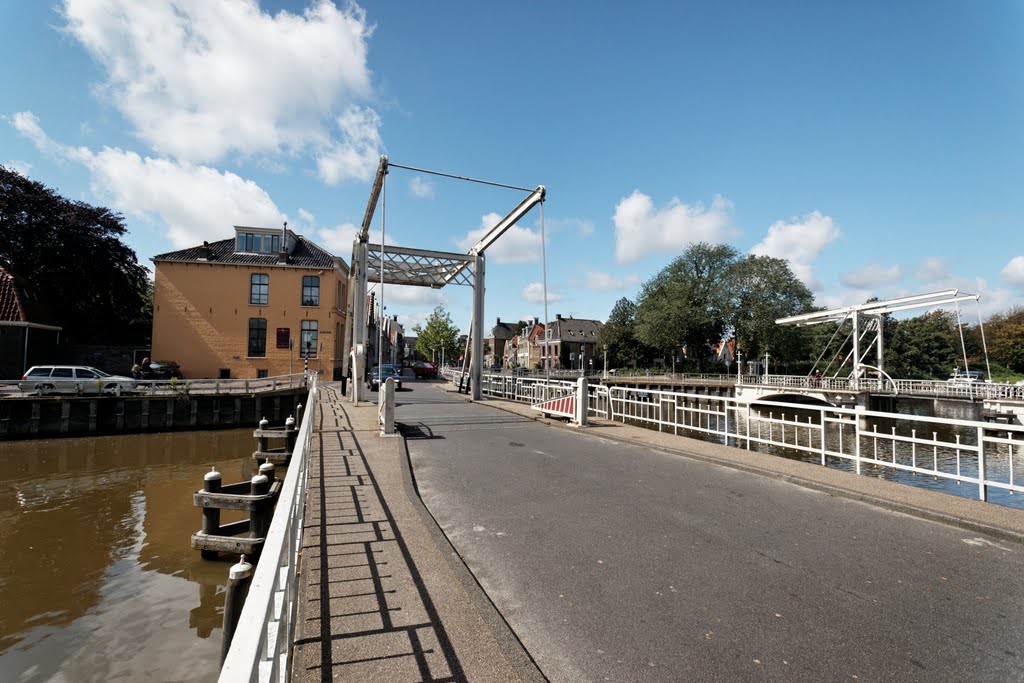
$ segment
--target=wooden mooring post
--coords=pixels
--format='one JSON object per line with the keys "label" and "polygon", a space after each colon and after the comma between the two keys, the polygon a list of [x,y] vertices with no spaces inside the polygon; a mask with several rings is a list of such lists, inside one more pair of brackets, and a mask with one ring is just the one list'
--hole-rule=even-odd
{"label": "wooden mooring post", "polygon": [[[287,464],[290,458],[297,440],[296,418],[288,417],[283,428],[270,428],[269,423],[265,418],[260,421],[259,428],[252,433],[257,440],[257,449],[253,454],[253,458],[260,462],[268,462],[276,464]],[[278,440],[283,439],[285,443],[282,447],[270,448],[269,443],[271,439]],[[302,406],[300,403],[295,410],[301,415]]]}
{"label": "wooden mooring post", "polygon": [[221,661],[222,666],[230,649],[230,647],[248,592],[251,583],[253,571],[252,565],[246,561],[246,557],[243,553],[239,562],[230,568],[224,604],[223,627]]}

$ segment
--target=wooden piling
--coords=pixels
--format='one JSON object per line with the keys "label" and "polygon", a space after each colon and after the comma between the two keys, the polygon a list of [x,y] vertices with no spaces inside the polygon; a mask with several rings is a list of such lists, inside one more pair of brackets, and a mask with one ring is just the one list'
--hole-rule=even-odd
{"label": "wooden piling", "polygon": [[[213,536],[219,535],[221,529],[220,520],[220,509],[211,505],[210,501],[204,501],[202,527],[202,533]],[[220,493],[222,481],[221,475],[214,466],[204,477],[204,491],[208,493]],[[201,554],[202,559],[216,559],[217,551],[202,549]]]}
{"label": "wooden piling", "polygon": [[222,666],[229,651],[232,640],[238,624],[251,582],[253,571],[252,565],[246,561],[246,557],[243,553],[239,562],[230,568],[224,605],[223,629],[221,659]]}

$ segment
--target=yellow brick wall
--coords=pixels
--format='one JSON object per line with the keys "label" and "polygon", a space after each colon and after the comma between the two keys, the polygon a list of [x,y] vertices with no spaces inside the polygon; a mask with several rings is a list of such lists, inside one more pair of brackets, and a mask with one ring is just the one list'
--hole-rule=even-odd
{"label": "yellow brick wall", "polygon": [[[320,370],[324,378],[331,379],[333,367],[341,367],[341,349],[346,299],[344,272],[336,268],[319,269],[290,266],[244,266],[203,262],[181,262],[157,261],[155,272],[152,354],[154,360],[173,360],[180,365],[185,378],[216,378],[221,368],[229,369],[233,378],[256,378],[258,369],[266,369],[271,377],[302,371],[303,363],[299,350],[300,322],[305,319],[318,320],[322,352],[308,362],[311,370]],[[266,358],[247,358],[249,318],[265,318],[267,323]],[[250,305],[250,276],[255,273],[269,274],[268,305]],[[316,307],[301,306],[302,277],[310,275],[320,276],[320,305]],[[288,328],[295,349],[277,349],[277,328]]]}

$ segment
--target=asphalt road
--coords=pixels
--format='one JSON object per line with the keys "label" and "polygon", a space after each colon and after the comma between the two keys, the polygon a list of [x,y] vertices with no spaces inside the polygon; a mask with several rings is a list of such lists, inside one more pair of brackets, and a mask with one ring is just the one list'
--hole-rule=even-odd
{"label": "asphalt road", "polygon": [[554,429],[482,404],[467,403],[425,383],[412,380],[398,398],[397,419],[409,428],[408,446],[421,498],[542,670],[553,681],[677,681],[802,680],[997,681],[1024,680],[1024,547],[728,468],[601,439],[593,434]]}

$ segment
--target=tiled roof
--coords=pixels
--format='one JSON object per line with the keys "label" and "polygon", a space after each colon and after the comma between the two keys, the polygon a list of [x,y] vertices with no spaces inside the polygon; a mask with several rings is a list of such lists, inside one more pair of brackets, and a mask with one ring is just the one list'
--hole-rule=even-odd
{"label": "tiled roof", "polygon": [[[278,258],[276,254],[235,253],[235,239],[227,239],[209,243],[210,258],[205,258],[206,247],[202,245],[154,256],[152,261],[172,261],[191,262],[207,261],[217,263],[245,265],[262,265],[271,266],[278,265]],[[299,235],[296,246],[291,253],[287,265],[317,268],[332,268],[334,256],[314,243]]]}
{"label": "tiled roof", "polygon": [[568,318],[557,318],[549,324],[552,330],[551,339],[565,341],[591,341],[596,342],[603,328],[603,323],[597,320]]}
{"label": "tiled roof", "polygon": [[22,279],[0,266],[0,321],[11,322],[30,322],[40,324],[55,324],[56,320],[44,302],[39,301],[36,295]]}

